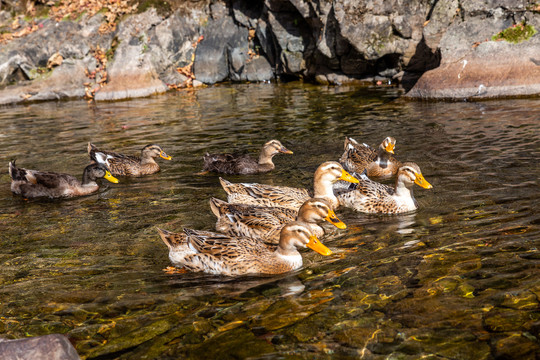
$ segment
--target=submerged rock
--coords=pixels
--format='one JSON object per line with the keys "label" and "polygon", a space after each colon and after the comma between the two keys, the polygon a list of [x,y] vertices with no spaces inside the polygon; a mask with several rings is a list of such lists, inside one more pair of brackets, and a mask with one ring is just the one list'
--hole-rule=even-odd
{"label": "submerged rock", "polygon": [[75,349],[64,335],[56,334],[42,336],[15,340],[0,340],[0,352],[2,360],[32,360],[37,359],[60,360],[76,360],[80,359]]}

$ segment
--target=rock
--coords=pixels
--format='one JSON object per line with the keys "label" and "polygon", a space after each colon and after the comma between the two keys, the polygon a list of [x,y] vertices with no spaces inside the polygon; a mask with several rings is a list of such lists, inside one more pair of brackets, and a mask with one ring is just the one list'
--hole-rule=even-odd
{"label": "rock", "polygon": [[[195,61],[193,69],[196,79],[204,83],[214,83],[222,81],[228,78],[230,69],[233,73],[232,79],[240,79],[243,66],[247,57],[247,29],[238,27],[234,23],[231,18],[223,18],[218,20],[209,22],[203,33],[204,39],[198,46],[195,53]],[[231,61],[231,66],[227,65],[229,60]]]}
{"label": "rock", "polygon": [[158,77],[158,71],[151,60],[151,54],[148,42],[148,31],[153,27],[161,22],[161,18],[157,14],[156,10],[152,8],[143,13],[135,15],[120,24],[117,35],[118,43],[113,59],[107,67],[109,82],[95,94],[95,100],[115,100],[136,97],[141,97],[167,91],[167,86]]}
{"label": "rock", "polygon": [[32,360],[37,359],[60,360],[71,360],[80,359],[75,349],[64,335],[55,334],[41,336],[16,340],[10,340],[0,341],[0,352],[3,360]]}
{"label": "rock", "polygon": [[[540,44],[540,37],[536,36],[517,44],[501,41],[492,41],[492,36],[513,25],[510,15],[512,7],[506,11],[501,8],[488,8],[484,6],[467,8],[464,20],[456,18],[442,36],[439,45],[441,53],[441,62],[440,66],[423,74],[406,96],[413,98],[449,99],[453,100],[493,98],[497,97],[540,94]],[[540,27],[540,15],[526,11],[525,16],[536,29]],[[430,36],[437,32],[431,27],[427,27]]]}

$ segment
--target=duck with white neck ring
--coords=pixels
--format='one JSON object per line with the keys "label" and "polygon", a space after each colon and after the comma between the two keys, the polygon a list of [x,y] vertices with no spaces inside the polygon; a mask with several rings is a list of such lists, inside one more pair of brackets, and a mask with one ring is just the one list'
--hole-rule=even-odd
{"label": "duck with white neck ring", "polygon": [[319,166],[315,172],[314,177],[314,190],[310,191],[306,189],[282,186],[277,186],[254,183],[232,183],[224,179],[220,178],[221,185],[227,193],[229,203],[256,205],[274,207],[283,207],[292,209],[298,211],[301,206],[308,200],[313,197],[325,199],[330,205],[334,209],[338,207],[339,203],[333,191],[333,184],[339,180],[343,180],[354,183],[358,183],[358,180],[345,171],[341,165],[334,161],[327,161]]}
{"label": "duck with white neck ring", "polygon": [[281,231],[279,245],[275,251],[271,250],[262,242],[258,240],[244,237],[234,237],[217,233],[187,229],[182,233],[174,233],[157,228],[160,236],[169,249],[169,257],[173,265],[184,268],[192,272],[203,272],[216,275],[235,276],[253,274],[280,274],[300,268],[303,264],[302,257],[297,248],[307,247],[325,256],[333,253],[317,239],[306,226],[298,222],[293,222],[284,226]]}
{"label": "duck with white neck ring", "polygon": [[337,197],[341,205],[351,208],[359,212],[377,214],[393,214],[404,213],[416,210],[418,206],[413,194],[413,187],[415,183],[425,189],[431,189],[433,186],[425,180],[418,165],[411,162],[406,162],[400,168],[397,174],[396,182],[394,186],[385,185],[371,180],[364,174],[362,175],[359,183],[355,185],[353,190],[338,193]]}

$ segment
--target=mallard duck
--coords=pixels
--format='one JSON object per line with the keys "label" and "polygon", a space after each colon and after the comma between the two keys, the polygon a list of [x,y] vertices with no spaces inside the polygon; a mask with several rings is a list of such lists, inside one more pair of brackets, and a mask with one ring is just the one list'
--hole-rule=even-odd
{"label": "mallard duck", "polygon": [[232,175],[237,174],[242,174],[240,175],[269,172],[275,168],[272,158],[278,153],[293,154],[293,152],[284,147],[278,140],[271,140],[263,145],[258,161],[255,160],[247,154],[232,154],[228,153],[222,154],[206,154],[203,158],[203,170],[201,174],[209,172],[214,172]]}
{"label": "mallard duck", "polygon": [[156,173],[160,171],[160,167],[153,158],[158,157],[158,156],[166,160],[172,160],[171,156],[166,154],[159,145],[153,144],[146,145],[141,151],[141,157],[116,153],[116,152],[100,150],[92,143],[88,143],[88,153],[92,161],[102,164],[108,167],[113,175],[122,176],[142,176]]}
{"label": "mallard duck", "polygon": [[365,143],[361,144],[352,138],[346,137],[344,146],[345,150],[339,161],[348,172],[360,174],[365,171],[368,177],[376,177],[382,179],[392,178],[395,175],[402,164],[389,154],[394,154],[394,149],[396,141],[393,137],[386,137],[377,149],[375,149]]}
{"label": "mallard duck", "polygon": [[190,271],[230,276],[252,274],[279,274],[302,267],[302,257],[296,248],[308,247],[323,255],[329,255],[333,253],[318,240],[316,236],[311,233],[308,227],[298,222],[293,222],[284,226],[281,230],[279,243],[276,250],[272,251],[261,241],[245,237],[235,237],[217,233],[187,229],[182,233],[174,233],[157,228],[160,236],[169,249],[169,258],[175,266],[183,267]]}
{"label": "mallard duck", "polygon": [[358,211],[366,213],[393,214],[409,212],[417,209],[417,203],[414,197],[412,188],[415,183],[420,186],[426,189],[431,189],[432,185],[425,180],[418,165],[411,162],[406,162],[399,168],[396,181],[395,186],[388,186],[371,180],[363,174],[359,183],[355,185],[355,190],[344,192],[337,195],[341,205],[346,206]]}
{"label": "mallard duck", "polygon": [[216,230],[223,233],[233,236],[243,236],[261,240],[266,243],[278,245],[279,239],[279,234],[282,227],[286,224],[295,220],[307,225],[313,234],[321,238],[324,234],[324,229],[317,224],[325,220],[341,229],[345,229],[346,225],[337,217],[326,200],[318,198],[312,198],[306,201],[300,208],[298,212],[294,210],[280,207],[268,207],[239,204],[230,204],[224,201],[214,198],[210,200],[211,210],[218,219],[216,225]]}
{"label": "mallard duck", "polygon": [[118,183],[118,180],[112,176],[105,166],[98,164],[92,164],[87,166],[83,171],[82,182],[77,179],[73,176],[66,174],[51,172],[45,172],[34,170],[30,170],[16,167],[15,161],[9,162],[9,172],[11,179],[11,191],[16,194],[21,195],[25,198],[47,197],[52,198],[73,197],[78,196],[87,195],[97,191],[99,187],[96,181],[99,178],[104,178],[113,183]]}
{"label": "mallard duck", "polygon": [[315,172],[314,177],[314,191],[312,192],[306,189],[281,186],[276,186],[254,183],[232,183],[224,179],[220,178],[221,185],[228,195],[228,202],[232,203],[256,205],[275,207],[284,207],[298,211],[302,204],[312,197],[322,198],[329,202],[329,203],[334,210],[339,204],[332,190],[332,184],[339,180],[343,180],[354,183],[358,183],[358,180],[345,171],[340,164],[334,161],[329,161],[320,165]]}

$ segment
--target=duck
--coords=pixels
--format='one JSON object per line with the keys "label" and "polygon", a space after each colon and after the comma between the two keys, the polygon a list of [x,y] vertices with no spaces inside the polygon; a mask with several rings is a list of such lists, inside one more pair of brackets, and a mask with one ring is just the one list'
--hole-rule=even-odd
{"label": "duck", "polygon": [[257,239],[264,242],[268,245],[278,245],[279,241],[280,230],[284,225],[293,221],[297,221],[306,225],[311,231],[315,235],[319,238],[324,236],[324,229],[317,224],[325,220],[340,229],[345,229],[346,225],[337,217],[327,201],[321,198],[312,198],[306,201],[300,208],[298,212],[291,209],[279,207],[267,207],[242,204],[230,204],[222,200],[215,198],[211,198],[210,203],[212,211],[217,218],[216,231],[233,236],[242,236]]}
{"label": "duck", "polygon": [[338,193],[337,197],[341,205],[348,207],[360,212],[374,214],[396,214],[410,212],[416,210],[418,206],[413,194],[413,186],[416,184],[426,189],[434,188],[423,176],[419,166],[415,163],[409,162],[404,162],[398,171],[396,181],[394,186],[385,185],[374,181],[370,179],[365,174],[362,174],[359,183],[355,185],[353,190]]}
{"label": "duck", "polygon": [[21,195],[25,198],[36,198],[45,197],[53,199],[56,198],[64,198],[82,196],[96,192],[99,188],[96,179],[103,178],[113,183],[118,183],[118,179],[111,175],[107,168],[100,164],[91,164],[85,167],[82,177],[82,182],[72,175],[60,173],[25,169],[16,166],[15,161],[9,162],[9,172],[11,179],[11,190],[14,194]]}
{"label": "duck", "polygon": [[352,138],[348,137],[345,139],[344,148],[345,150],[339,160],[344,169],[352,173],[361,174],[366,170],[366,175],[370,178],[374,177],[382,180],[394,177],[403,164],[389,154],[394,154],[394,150],[396,142],[395,138],[391,137],[386,137],[376,149],[364,143],[361,144]]}
{"label": "duck", "polygon": [[333,192],[332,186],[337,180],[342,180],[358,184],[358,180],[348,173],[338,162],[332,161],[327,161],[320,165],[314,173],[314,191],[312,192],[306,189],[283,186],[277,186],[254,183],[232,183],[222,178],[219,179],[222,186],[228,196],[228,203],[256,205],[272,207],[284,207],[298,211],[302,204],[312,197],[322,198],[329,202],[332,209],[338,208],[339,204],[338,200]]}
{"label": "duck", "polygon": [[275,168],[272,158],[279,153],[288,154],[293,154],[293,152],[282,145],[280,141],[276,140],[270,140],[264,144],[260,153],[258,161],[246,154],[232,154],[228,153],[222,154],[207,154],[203,156],[203,170],[200,174],[211,172],[221,173],[231,175],[244,175],[269,172]]}
{"label": "duck", "polygon": [[105,165],[110,171],[113,176],[141,176],[153,174],[160,171],[160,167],[154,159],[156,157],[160,157],[166,160],[170,160],[173,158],[166,154],[160,146],[156,144],[150,144],[145,146],[141,151],[141,157],[121,154],[112,151],[100,150],[92,143],[88,143],[88,153],[92,161]]}
{"label": "duck", "polygon": [[253,274],[280,274],[300,268],[303,263],[301,255],[297,249],[307,247],[325,256],[331,255],[332,251],[320,242],[316,236],[312,234],[309,228],[300,222],[291,222],[281,228],[279,244],[275,250],[270,249],[261,241],[245,237],[237,237],[213,232],[184,229],[182,233],[175,233],[157,228],[159,235],[169,250],[169,258],[174,266],[182,267],[191,272],[202,272],[217,275],[236,276]]}

